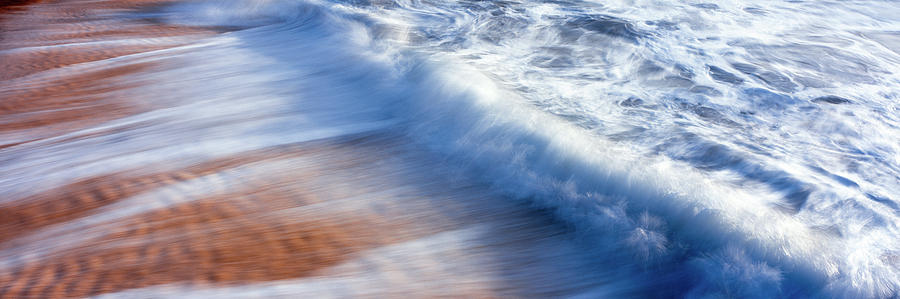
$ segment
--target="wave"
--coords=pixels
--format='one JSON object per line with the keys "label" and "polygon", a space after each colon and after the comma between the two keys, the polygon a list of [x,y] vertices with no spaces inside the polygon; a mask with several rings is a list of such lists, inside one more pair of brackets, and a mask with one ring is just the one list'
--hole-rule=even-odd
{"label": "wave", "polygon": [[[846,235],[816,224],[828,218],[815,211],[801,211],[813,185],[788,170],[773,170],[724,147],[690,136],[658,145],[659,153],[650,155],[639,143],[616,141],[559,114],[549,113],[500,78],[453,54],[424,50],[415,43],[417,26],[407,20],[375,15],[351,4],[322,1],[230,1],[197,3],[173,7],[167,15],[170,21],[208,25],[259,26],[227,34],[191,55],[214,55],[223,60],[243,59],[240,71],[244,80],[267,82],[265,93],[279,95],[315,128],[367,123],[366,129],[391,131],[407,137],[410,147],[426,148],[467,177],[473,177],[514,200],[552,211],[556,218],[576,229],[581,240],[606,267],[622,269],[619,279],[643,285],[647,292],[662,296],[711,297],[897,297],[900,287],[895,217],[876,214],[848,215],[851,224],[865,227],[865,237]],[[585,16],[571,24],[636,44],[644,33],[623,18]],[[707,105],[686,103],[680,106],[703,119],[731,119]],[[737,76],[720,68],[709,66],[712,78],[722,82]],[[728,169],[760,184],[724,179],[721,169]],[[890,223],[874,229],[869,223],[881,217]],[[371,1],[368,5],[401,5],[405,3]],[[764,99],[771,92],[744,92]],[[770,86],[778,80],[763,78]],[[782,83],[781,89],[794,88]]]}

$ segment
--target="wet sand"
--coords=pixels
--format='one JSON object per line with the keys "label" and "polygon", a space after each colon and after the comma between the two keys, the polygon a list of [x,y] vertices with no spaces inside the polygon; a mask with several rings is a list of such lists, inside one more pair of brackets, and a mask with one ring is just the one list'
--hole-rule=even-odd
{"label": "wet sand", "polygon": [[[170,1],[31,1],[29,5],[6,6],[0,19],[0,94],[0,106],[0,130],[4,135],[0,142],[0,148],[28,141],[62,134],[158,107],[149,107],[144,103],[128,100],[128,94],[114,94],[139,83],[133,82],[117,84],[123,76],[152,69],[150,64],[119,66],[114,63],[104,67],[83,71],[78,68],[66,68],[81,63],[100,62],[127,55],[148,52],[187,44],[194,40],[214,34],[210,29],[163,25],[148,20],[115,18],[116,13],[146,9],[165,4]],[[165,39],[164,42],[145,42],[153,39]]]}
{"label": "wet sand", "polygon": [[[553,255],[576,255],[558,246],[569,242],[573,235],[545,213],[502,198],[480,184],[448,179],[452,174],[432,171],[442,166],[426,153],[405,147],[404,137],[382,132],[274,146],[205,159],[176,157],[157,163],[118,167],[112,160],[109,169],[70,179],[26,178],[33,186],[0,194],[0,298],[57,298],[117,294],[129,298],[185,295],[215,296],[247,290],[267,296],[292,294],[377,297],[386,296],[457,296],[562,295],[588,286],[549,286],[545,275],[564,276],[583,275],[553,262]],[[178,105],[143,93],[154,88],[151,74],[178,67],[173,63],[124,62],[134,55],[165,56],[157,51],[187,45],[221,33],[221,29],[165,25],[151,19],[125,18],[120,14],[150,9],[170,1],[33,1],[24,6],[3,7],[0,24],[0,165],[20,165],[31,170],[55,166],[34,157],[42,150],[57,154],[68,146],[156,124],[136,122],[126,125],[105,125],[112,121]],[[1,175],[15,176],[27,173],[9,170]],[[314,288],[304,278],[320,279]],[[323,279],[336,283],[322,290]]]}

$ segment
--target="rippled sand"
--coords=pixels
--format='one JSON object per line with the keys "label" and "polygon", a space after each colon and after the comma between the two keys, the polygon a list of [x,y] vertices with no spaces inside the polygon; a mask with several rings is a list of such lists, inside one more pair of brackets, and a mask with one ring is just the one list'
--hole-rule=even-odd
{"label": "rippled sand", "polygon": [[16,1],[0,7],[0,298],[88,297],[459,297],[894,298],[900,289],[898,181],[898,94],[897,9],[890,1],[742,1],[699,3],[670,0],[574,1],[383,1],[304,0]]}
{"label": "rippled sand", "polygon": [[[599,275],[585,270],[588,258],[578,250],[570,229],[553,222],[548,214],[501,197],[481,185],[455,178],[459,175],[442,171],[441,161],[407,146],[404,138],[387,132],[370,132],[322,138],[210,155],[163,152],[154,159],[125,163],[131,156],[187,141],[163,136],[199,134],[223,124],[183,118],[140,118],[148,112],[176,109],[185,103],[159,100],[154,93],[167,93],[161,82],[195,80],[198,85],[215,77],[176,78],[153,75],[180,68],[172,52],[190,51],[190,44],[230,31],[225,28],[174,26],[133,15],[150,12],[169,1],[72,1],[43,1],[3,8],[0,20],[0,175],[13,182],[0,196],[0,298],[48,298],[108,295],[128,297],[203,296],[453,296],[565,295],[586,290],[603,280],[572,279]],[[87,159],[93,148],[116,148],[120,151]]]}

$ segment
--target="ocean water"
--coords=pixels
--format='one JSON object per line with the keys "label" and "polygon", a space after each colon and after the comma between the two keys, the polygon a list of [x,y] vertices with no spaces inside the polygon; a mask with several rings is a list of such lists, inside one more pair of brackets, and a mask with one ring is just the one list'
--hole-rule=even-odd
{"label": "ocean water", "polygon": [[[183,67],[141,77],[167,93],[154,95],[157,100],[184,103],[176,108],[152,111],[107,127],[165,118],[172,122],[138,129],[142,139],[113,145],[88,143],[30,148],[17,162],[3,165],[5,173],[18,172],[1,183],[17,197],[34,192],[27,177],[58,181],[180,156],[207,157],[308,140],[346,136],[378,136],[405,150],[390,154],[411,177],[436,176],[478,185],[505,204],[466,199],[476,211],[481,204],[501,218],[507,209],[523,206],[542,211],[574,236],[561,250],[548,241],[528,252],[548,255],[533,273],[522,273],[559,295],[581,297],[800,298],[888,298],[900,296],[900,9],[896,1],[720,1],[713,3],[662,0],[590,1],[223,0],[180,3],[122,17],[153,18],[166,23],[229,28],[229,32],[185,46],[126,58],[177,63]],[[345,285],[373,288],[363,276],[349,280],[313,280],[194,292],[196,296],[250,296],[254,294],[317,294]],[[449,246],[466,252],[469,230],[431,237],[395,250],[439,255]],[[541,276],[541,267],[569,269],[578,275]],[[410,179],[406,185],[428,190],[441,188]],[[39,163],[54,163],[60,170],[49,176]],[[125,297],[156,292],[151,289],[112,294]],[[110,161],[102,171],[88,162]]]}

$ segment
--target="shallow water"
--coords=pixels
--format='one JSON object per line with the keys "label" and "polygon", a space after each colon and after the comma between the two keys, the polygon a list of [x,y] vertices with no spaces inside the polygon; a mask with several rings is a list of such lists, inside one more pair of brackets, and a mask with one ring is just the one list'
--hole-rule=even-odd
{"label": "shallow water", "polygon": [[[409,209],[411,229],[397,232],[401,239],[370,247],[309,277],[224,287],[193,288],[171,283],[108,294],[112,296],[316,296],[484,295],[488,296],[837,297],[895,298],[900,290],[900,142],[900,74],[900,6],[891,1],[774,1],[702,3],[671,1],[228,1],[178,2],[139,11],[110,11],[108,17],[228,30],[175,47],[50,70],[14,80],[9,86],[117,65],[157,64],[152,70],[124,76],[110,85],[136,83],[120,95],[154,107],[66,134],[1,148],[0,184],[8,204],[72,181],[162,163],[184,165],[293,144],[317,154],[250,167],[252,171],[235,177],[316,173],[302,188],[295,179],[283,184],[328,197],[336,208],[353,212]],[[42,245],[50,237],[86,245],[70,232],[160,208],[133,197],[16,242],[25,247],[1,248],[0,259],[25,252],[65,250],[67,245]],[[312,205],[279,217],[339,218],[327,206]],[[177,187],[176,194],[214,193],[202,184]],[[4,145],[30,139],[30,131],[3,135]],[[399,214],[377,212],[391,223],[407,222]],[[172,40],[139,39],[139,43],[164,43]]]}

